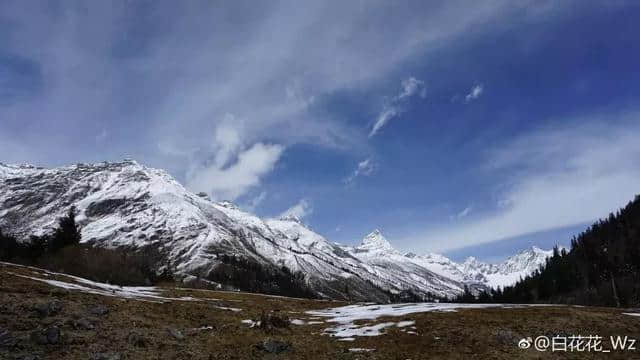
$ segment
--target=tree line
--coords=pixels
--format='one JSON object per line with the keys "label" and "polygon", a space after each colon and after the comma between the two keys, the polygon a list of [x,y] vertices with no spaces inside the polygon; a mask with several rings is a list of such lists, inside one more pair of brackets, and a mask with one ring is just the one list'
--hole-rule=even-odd
{"label": "tree line", "polygon": [[76,221],[76,209],[72,206],[64,216],[59,219],[56,229],[49,234],[38,236],[31,236],[27,239],[21,241],[15,236],[0,229],[0,261],[41,267],[52,271],[61,272],[95,281],[125,286],[151,285],[163,281],[172,281],[173,277],[169,270],[159,273],[156,270],[161,257],[156,251],[150,248],[136,249],[111,249],[94,247],[88,244],[81,244],[81,230]]}
{"label": "tree line", "polygon": [[28,241],[20,241],[12,234],[4,233],[0,227],[0,259],[3,261],[15,261],[23,263],[35,264],[39,259],[48,254],[54,254],[66,247],[76,245],[80,243],[81,237],[80,231],[75,221],[76,211],[73,206],[68,210],[67,215],[58,220],[58,226],[52,234],[48,234],[41,236],[31,236]]}
{"label": "tree line", "polygon": [[454,301],[463,302],[529,303],[538,303],[542,302],[601,306],[632,307],[640,306],[640,195],[615,213],[611,213],[608,218],[600,220],[571,240],[571,247],[569,251],[555,247],[552,255],[541,268],[511,286],[485,291],[474,297],[468,289]]}

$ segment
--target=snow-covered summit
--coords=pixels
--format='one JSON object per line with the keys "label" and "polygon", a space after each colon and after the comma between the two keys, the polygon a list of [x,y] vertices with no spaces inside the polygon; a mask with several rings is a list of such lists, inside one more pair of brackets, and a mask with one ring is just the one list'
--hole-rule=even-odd
{"label": "snow-covered summit", "polygon": [[394,250],[393,246],[389,242],[384,236],[379,229],[375,229],[374,231],[369,234],[363,239],[361,243],[356,249],[360,251],[379,252],[390,251]]}
{"label": "snow-covered summit", "polygon": [[282,221],[288,221],[297,223],[301,225],[305,225],[304,224],[301,218],[295,215],[291,214],[285,214],[287,215],[280,216],[278,219]]}
{"label": "snow-covered summit", "polygon": [[432,253],[423,255],[415,255],[410,258],[416,262],[438,274],[460,281],[466,284],[478,284],[490,287],[502,287],[513,284],[520,279],[532,273],[541,266],[545,264],[547,258],[553,255],[553,250],[543,250],[534,246],[528,249],[522,251],[497,264],[493,264],[479,261],[474,257],[468,257],[463,263],[457,263],[442,255]]}

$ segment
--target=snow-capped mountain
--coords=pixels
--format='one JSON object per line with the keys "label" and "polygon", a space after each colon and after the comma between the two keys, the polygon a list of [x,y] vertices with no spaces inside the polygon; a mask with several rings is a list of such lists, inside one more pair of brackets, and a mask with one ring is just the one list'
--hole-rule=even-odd
{"label": "snow-capped mountain", "polygon": [[[369,265],[375,270],[381,268],[397,276],[411,277],[425,270],[438,274],[443,278],[454,280],[462,284],[470,286],[474,290],[481,290],[485,288],[493,288],[511,285],[533,272],[545,263],[547,258],[552,256],[553,250],[545,251],[534,246],[508,258],[503,263],[493,264],[481,262],[473,257],[469,257],[462,263],[457,263],[442,255],[433,253],[418,255],[411,253],[402,254],[393,248],[391,244],[382,234],[379,230],[375,230],[364,238],[358,247],[342,247],[348,252]],[[395,273],[390,269],[401,269],[399,273]]]}
{"label": "snow-capped mountain", "polygon": [[382,234],[380,230],[376,229],[365,237],[362,241],[361,245],[354,249],[358,252],[370,254],[375,254],[383,252],[395,252],[392,246],[386,238]]}
{"label": "snow-capped mountain", "polygon": [[[274,219],[261,219],[240,209],[228,202],[216,203],[187,190],[163,170],[153,169],[129,160],[117,163],[82,164],[51,169],[0,164],[0,228],[24,239],[31,235],[41,235],[51,231],[60,217],[72,206],[76,207],[84,241],[97,246],[133,249],[152,248],[160,255],[158,266],[170,267],[177,276],[192,275],[209,280],[227,262],[258,264],[268,272],[276,272],[285,267],[289,273],[301,273],[306,285],[319,296],[340,299],[388,301],[394,296],[407,293],[420,297],[435,294],[439,296],[455,296],[462,291],[463,283],[435,273],[395,251],[379,232],[372,234],[362,245],[350,251],[328,241],[294,218]],[[394,255],[378,259],[376,254],[385,251]]]}
{"label": "snow-capped mountain", "polygon": [[464,284],[458,280],[455,280],[437,273],[405,256],[394,248],[378,229],[377,229],[365,237],[359,246],[353,247],[343,246],[342,248],[347,252],[364,263],[369,272],[373,273],[382,278],[387,279],[398,285],[402,288],[418,287],[424,293],[442,296],[442,292],[437,289],[444,287],[447,288],[452,288],[457,292],[463,291]]}
{"label": "snow-capped mountain", "polygon": [[[424,270],[437,274],[442,278],[449,279],[468,286],[473,290],[481,290],[487,288],[503,287],[507,285],[511,285],[533,272],[546,262],[546,259],[552,255],[552,250],[547,251],[534,247],[522,251],[498,264],[483,263],[473,257],[469,257],[462,263],[457,263],[442,255],[433,253],[418,255],[411,253],[402,254],[393,248],[390,242],[377,229],[364,238],[358,247],[342,247],[349,253],[371,266],[373,271],[383,269],[389,273],[402,277],[412,277]],[[399,272],[391,271],[399,268]]]}
{"label": "snow-capped mountain", "polygon": [[490,287],[502,287],[513,284],[520,279],[532,273],[545,263],[547,258],[553,255],[553,250],[543,250],[534,246],[510,257],[503,262],[498,264],[493,264],[481,262],[473,257],[469,257],[462,263],[457,263],[439,254],[428,254],[420,256],[411,253],[405,255],[417,263],[440,275],[459,281],[466,284],[480,284]]}

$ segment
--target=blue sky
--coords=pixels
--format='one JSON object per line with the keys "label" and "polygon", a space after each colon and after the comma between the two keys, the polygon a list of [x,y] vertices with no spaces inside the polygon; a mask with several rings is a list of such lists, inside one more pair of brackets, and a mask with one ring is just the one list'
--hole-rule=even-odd
{"label": "blue sky", "polygon": [[439,251],[458,259],[470,255],[494,261],[530,245],[568,244],[570,238],[593,221],[622,206],[637,194],[640,175],[640,46],[638,42],[640,6],[633,2],[537,1],[496,1],[475,3],[452,0],[404,2],[368,1],[334,2],[197,2],[144,1],[130,2],[35,2],[7,1],[0,4],[0,162],[26,162],[44,166],[132,158],[150,166],[164,168],[192,190],[210,192],[215,199],[229,199],[264,217],[293,212],[330,240],[353,245],[374,228],[380,228],[397,248],[416,252]]}

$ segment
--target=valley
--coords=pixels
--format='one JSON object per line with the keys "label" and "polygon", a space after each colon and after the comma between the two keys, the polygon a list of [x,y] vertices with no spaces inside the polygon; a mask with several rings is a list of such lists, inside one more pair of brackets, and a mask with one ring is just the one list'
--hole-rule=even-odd
{"label": "valley", "polygon": [[[177,288],[169,284],[153,287],[120,287],[97,283],[40,269],[0,263],[0,358],[9,359],[353,359],[537,359],[546,354],[532,348],[520,349],[517,343],[523,338],[540,336],[598,335],[604,337],[621,335],[640,339],[640,319],[636,310],[569,306],[548,306],[416,303],[381,305],[291,298],[248,293]],[[636,358],[638,353],[627,350],[604,354],[597,352],[565,352],[552,354],[565,359]]]}

